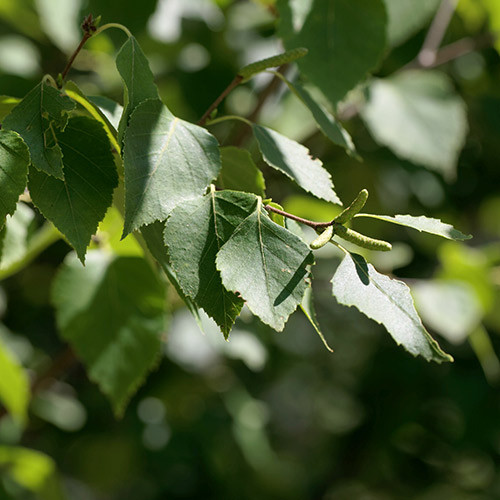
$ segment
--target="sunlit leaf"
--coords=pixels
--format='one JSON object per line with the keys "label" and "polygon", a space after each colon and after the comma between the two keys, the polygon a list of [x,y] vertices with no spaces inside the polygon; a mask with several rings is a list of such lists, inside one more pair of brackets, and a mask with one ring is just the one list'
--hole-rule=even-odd
{"label": "sunlit leaf", "polygon": [[46,174],[62,179],[63,173],[62,153],[57,138],[57,129],[64,130],[68,119],[68,112],[74,109],[75,105],[73,101],[58,90],[42,82],[32,89],[3,121],[2,128],[18,132],[29,147],[32,165],[37,169]]}
{"label": "sunlit leaf", "polygon": [[383,324],[398,345],[401,345],[414,356],[423,356],[426,360],[440,363],[444,361],[453,361],[452,357],[442,351],[438,344],[425,329],[415,309],[409,288],[402,282],[379,273],[358,254],[347,254],[337,269],[332,279],[333,286],[332,291],[334,296],[341,305],[354,306],[361,312],[378,323]]}
{"label": "sunlit leaf", "polygon": [[216,261],[217,268],[221,272],[222,282],[225,288],[241,296],[250,310],[264,322],[278,331],[282,330],[289,316],[301,302],[308,284],[308,266],[313,263],[313,258],[308,246],[299,238],[286,229],[271,221],[259,202],[255,211],[242,222],[218,253]]}
{"label": "sunlit leaf", "polygon": [[342,204],[333,189],[333,184],[329,172],[322,166],[322,162],[318,159],[313,159],[310,155],[309,150],[300,144],[268,128],[254,124],[252,129],[257,140],[265,162],[274,168],[280,171],[296,182],[300,187],[318,197],[336,204]]}
{"label": "sunlit leaf", "polygon": [[466,240],[473,237],[470,235],[466,235],[456,229],[451,225],[443,222],[438,219],[421,216],[399,215],[391,216],[359,213],[354,217],[366,217],[373,218],[412,228],[422,232],[428,233],[440,236],[447,239],[454,240]]}
{"label": "sunlit leaf", "polygon": [[148,100],[139,105],[133,113],[124,140],[125,148],[124,152],[125,186],[126,191],[124,236],[138,228],[156,221],[165,220],[173,208],[180,203],[203,195],[212,180],[216,178],[221,167],[217,140],[205,129],[177,118],[158,100]]}

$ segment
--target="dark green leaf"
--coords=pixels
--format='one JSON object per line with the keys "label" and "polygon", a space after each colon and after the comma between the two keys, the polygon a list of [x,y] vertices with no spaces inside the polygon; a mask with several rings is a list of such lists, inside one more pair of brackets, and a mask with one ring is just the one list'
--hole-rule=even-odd
{"label": "dark green leaf", "polygon": [[141,48],[136,39],[132,35],[123,45],[117,55],[116,60],[116,65],[125,85],[124,110],[118,128],[118,139],[121,143],[132,113],[140,103],[148,99],[159,99],[158,90],[154,82],[154,78],[149,66],[149,64]]}
{"label": "dark green leaf", "polygon": [[311,158],[309,150],[300,144],[270,129],[254,124],[252,129],[257,140],[265,162],[274,168],[280,171],[296,182],[300,187],[318,197],[330,202],[338,204],[342,204],[333,189],[333,185],[330,174],[324,169],[320,160]]}
{"label": "dark green leaf", "polygon": [[309,50],[308,55],[297,62],[301,70],[324,94],[334,104],[341,100],[347,93],[366,77],[367,73],[377,66],[385,50],[387,17],[383,0],[314,0],[312,7],[301,12],[297,10],[297,3],[283,0],[278,3],[278,9],[283,19],[280,25],[280,32],[287,48],[304,47]]}
{"label": "dark green leaf", "polygon": [[88,254],[86,266],[82,267],[73,254],[68,256],[53,285],[52,298],[56,311],[56,319],[63,338],[68,341],[87,368],[89,376],[111,400],[115,413],[121,415],[129,399],[143,382],[146,376],[159,360],[162,335],[165,329],[165,289],[144,259],[136,257],[118,257],[99,251],[92,251]]}
{"label": "dark green leaf", "polygon": [[125,147],[124,154],[125,182],[126,195],[124,236],[134,230],[158,220],[165,220],[173,208],[180,203],[203,195],[212,180],[216,178],[221,167],[217,140],[205,129],[177,118],[158,100],[148,100],[139,105],[133,113],[124,140]]}
{"label": "dark green leaf", "polygon": [[42,172],[63,179],[63,168],[62,153],[57,140],[57,129],[64,130],[68,119],[68,112],[74,109],[75,105],[73,101],[56,89],[42,82],[32,89],[5,119],[2,124],[3,128],[16,131],[22,136],[29,149],[33,166]]}
{"label": "dark green leaf", "polygon": [[438,344],[425,329],[415,309],[409,288],[401,281],[395,280],[377,272],[372,265],[367,263],[363,257],[357,254],[348,254],[343,260],[332,278],[333,294],[339,303],[348,306],[354,306],[365,315],[378,323],[383,324],[398,345],[402,345],[408,351],[415,356],[423,356],[426,360],[440,363],[444,361],[453,361],[452,357],[442,351]]}
{"label": "dark green leaf", "polygon": [[195,319],[201,331],[203,331],[201,320],[199,313],[198,307],[191,298],[185,295],[172,268],[167,248],[164,243],[164,236],[165,222],[158,222],[142,227],[140,231],[149,250],[164,272],[170,282],[174,287],[177,293],[184,303]]}
{"label": "dark green leaf", "polygon": [[344,128],[328,110],[314,99],[308,91],[298,83],[293,83],[286,79],[284,79],[290,90],[298,96],[311,113],[323,134],[327,137],[334,143],[342,147],[351,154],[355,154],[356,152],[354,144],[350,135]]}
{"label": "dark green leaf", "polygon": [[13,214],[16,208],[18,199],[25,189],[27,181],[28,166],[30,162],[30,158],[28,148],[20,136],[15,132],[0,129],[0,228],[4,225],[6,216]]}
{"label": "dark green leaf", "polygon": [[373,218],[412,228],[418,230],[418,231],[436,235],[452,240],[466,240],[472,238],[472,236],[464,234],[449,224],[443,222],[438,219],[430,218],[423,216],[398,215],[392,216],[369,214],[359,214],[355,217],[366,217]]}
{"label": "dark green leaf", "polygon": [[222,189],[238,190],[256,194],[261,196],[265,196],[265,181],[261,172],[255,164],[249,152],[245,150],[230,146],[220,148],[222,167],[216,183]]}
{"label": "dark green leaf", "polygon": [[84,261],[86,249],[92,236],[96,231],[98,224],[103,218],[112,201],[112,193],[118,182],[116,170],[108,139],[101,125],[94,120],[83,116],[70,119],[65,131],[57,135],[64,154],[64,180],[60,180],[37,171],[31,171],[29,175],[29,188],[33,202],[46,218],[52,222],[66,237],[77,253],[81,261]]}
{"label": "dark green leaf", "polygon": [[233,324],[243,305],[243,301],[233,293],[226,290],[223,286],[215,262],[218,251],[229,238],[236,228],[254,209],[258,199],[253,195],[232,191],[223,191],[217,192],[213,190],[204,197],[189,201],[175,208],[166,222],[165,241],[168,247],[172,266],[185,294],[189,296],[213,318],[227,338]]}
{"label": "dark green leaf", "polygon": [[301,302],[308,284],[308,266],[313,263],[313,257],[307,245],[299,238],[286,229],[271,221],[262,207],[260,198],[256,210],[242,222],[218,253],[216,261],[217,268],[221,272],[222,282],[225,288],[241,296],[251,311],[265,323],[278,331],[282,330],[289,316]]}
{"label": "dark green leaf", "polygon": [[440,172],[449,179],[454,177],[458,157],[465,140],[468,127],[464,102],[453,90],[451,83],[443,73],[437,72],[412,70],[404,72],[383,80],[375,80],[370,87],[370,96],[368,104],[362,111],[362,115],[374,138],[380,143],[390,148],[398,156]]}

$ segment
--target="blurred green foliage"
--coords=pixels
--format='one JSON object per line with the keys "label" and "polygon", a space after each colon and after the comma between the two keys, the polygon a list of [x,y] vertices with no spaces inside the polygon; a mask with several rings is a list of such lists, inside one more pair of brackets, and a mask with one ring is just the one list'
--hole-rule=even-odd
{"label": "blurred green foliage", "polygon": [[[363,187],[371,192],[369,212],[423,214],[444,219],[475,238],[469,243],[446,242],[379,221],[366,222],[367,231],[394,243],[393,255],[370,255],[377,268],[407,279],[414,291],[420,315],[456,363],[444,366],[412,358],[395,345],[383,329],[354,311],[332,303],[329,280],[332,273],[332,249],[324,246],[314,268],[317,317],[335,354],[327,352],[303,315],[294,315],[283,333],[277,334],[244,313],[227,343],[207,319],[204,335],[170,290],[170,320],[162,363],[135,396],[122,420],[116,421],[108,404],[79,366],[72,366],[53,384],[36,395],[31,405],[29,425],[24,431],[7,416],[0,420],[0,498],[31,499],[125,500],[270,498],[342,500],[492,500],[500,498],[500,367],[495,352],[500,352],[500,166],[500,58],[492,46],[446,63],[443,68],[468,108],[469,132],[453,179],[403,160],[376,144],[358,117],[346,122],[363,162],[353,159],[315,133],[308,111],[287,92],[269,98],[260,120],[303,143],[329,168],[341,199],[351,200]],[[64,67],[74,40],[79,40],[78,23],[89,12],[103,16],[103,22],[121,22],[133,31],[148,56],[163,100],[178,117],[195,121],[243,65],[279,50],[270,2],[191,0],[124,0],[118,4],[109,0],[0,0],[0,94],[22,98],[45,73],[58,74]],[[0,337],[18,362],[38,374],[64,349],[48,299],[56,268],[70,248],[60,240],[33,261],[29,260],[30,234],[39,217],[27,207],[16,215],[30,222],[19,226],[26,249],[2,244],[4,255],[30,264],[8,277],[0,271]],[[88,94],[100,94],[121,101],[122,85],[113,61],[124,35],[107,32],[90,41],[75,63],[70,77]],[[479,35],[498,25],[496,2],[462,0],[446,34],[445,43]],[[304,196],[270,169],[265,169],[267,193],[296,215],[326,221],[338,213],[330,205]],[[413,30],[413,35],[391,51],[376,74],[385,77],[412,60],[422,45],[426,29]],[[243,86],[222,105],[227,113],[249,114],[266,82],[265,76]],[[221,145],[230,145],[241,124],[230,123],[215,129]],[[102,233],[118,244],[110,218]],[[15,468],[2,466],[4,456],[16,457]],[[63,492],[52,482],[55,465]],[[364,220],[356,224],[364,232]]]}

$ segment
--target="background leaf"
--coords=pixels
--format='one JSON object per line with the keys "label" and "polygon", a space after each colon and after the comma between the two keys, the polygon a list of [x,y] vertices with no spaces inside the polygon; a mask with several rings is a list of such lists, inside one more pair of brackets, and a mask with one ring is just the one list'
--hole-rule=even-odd
{"label": "background leaf", "polygon": [[244,300],[249,309],[265,323],[278,331],[282,331],[289,316],[301,302],[307,286],[309,273],[307,266],[313,264],[313,258],[308,246],[299,238],[284,228],[271,221],[259,203],[256,210],[241,223],[231,237],[222,247],[217,256],[216,264],[221,273],[223,286],[240,295]]}
{"label": "background leaf", "polygon": [[280,34],[284,39],[286,48],[304,47],[309,50],[307,56],[298,61],[299,68],[324,94],[334,104],[341,100],[346,94],[365,78],[368,72],[377,66],[385,49],[387,18],[383,0],[315,0],[302,26],[293,27],[292,20],[296,2],[288,2],[284,0],[277,3],[281,17]]}
{"label": "background leaf", "polygon": [[449,179],[455,176],[456,164],[468,130],[465,105],[461,98],[453,92],[450,82],[444,74],[436,71],[422,71],[414,70],[404,72],[383,80],[375,80],[370,87],[370,97],[368,103],[362,111],[362,116],[376,141],[391,149],[396,155],[439,172]]}
{"label": "background leaf", "polygon": [[24,424],[27,417],[27,411],[30,398],[30,386],[28,376],[22,367],[8,350],[4,344],[0,340],[0,401],[7,410],[19,423]]}
{"label": "background leaf", "polygon": [[19,196],[23,193],[27,182],[28,165],[30,161],[28,148],[20,136],[15,132],[4,130],[0,130],[0,190],[1,194],[0,201],[0,228],[4,225],[6,216],[13,214],[16,208]]}
{"label": "background leaf", "polygon": [[167,220],[165,230],[165,241],[168,247],[171,263],[184,293],[190,297],[212,317],[227,338],[236,318],[239,314],[244,302],[233,293],[225,290],[215,263],[217,254],[222,246],[230,237],[236,228],[254,209],[258,199],[253,195],[232,191],[210,192],[204,197],[189,201],[175,208]]}
{"label": "background leaf", "polygon": [[177,118],[158,100],[148,100],[137,107],[132,116],[124,139],[125,147],[124,153],[125,187],[126,191],[124,236],[141,226],[166,219],[172,209],[180,203],[203,195],[210,182],[216,178],[221,167],[217,140],[205,129]]}
{"label": "background leaf", "polygon": [[361,312],[378,323],[383,324],[398,345],[402,345],[406,350],[415,356],[419,355],[430,361],[440,362],[453,360],[450,356],[442,351],[438,344],[430,335],[424,327],[415,309],[409,288],[401,281],[395,280],[377,272],[371,264],[367,264],[364,258],[357,254],[347,254],[337,269],[332,279],[332,291],[334,296],[341,305],[354,306]]}
{"label": "background leaf", "polygon": [[121,415],[129,399],[142,383],[147,374],[157,364],[160,354],[161,336],[165,328],[165,289],[144,259],[136,257],[116,257],[97,250],[88,253],[85,269],[71,253],[66,260],[53,285],[52,298],[56,311],[57,322],[63,337],[68,341],[87,368],[89,376],[111,400],[115,413]]}
{"label": "background leaf", "polygon": [[68,112],[74,109],[75,105],[73,101],[56,89],[41,82],[27,94],[24,98],[3,121],[2,127],[9,130],[14,130],[20,134],[29,148],[32,163],[35,168],[49,175],[62,179],[63,173],[62,151],[57,143],[55,127],[64,131],[68,118]]}
{"label": "background leaf", "polygon": [[472,238],[472,235],[466,235],[453,227],[452,225],[445,223],[438,219],[421,216],[399,215],[391,216],[359,213],[354,217],[364,217],[373,218],[412,228],[418,230],[418,231],[436,235],[452,240],[466,240]]}
{"label": "background leaf", "polygon": [[394,46],[399,45],[423,27],[431,18],[436,12],[440,4],[440,0],[419,0],[417,3],[412,0],[384,0],[388,17],[387,36],[389,45]]}
{"label": "background leaf", "polygon": [[296,182],[300,187],[318,197],[336,204],[342,204],[333,189],[333,184],[329,172],[324,169],[320,160],[311,158],[309,150],[300,144],[268,128],[253,124],[253,131],[264,159],[267,164],[280,171]]}
{"label": "background leaf", "polygon": [[34,204],[66,237],[77,253],[81,261],[84,261],[86,249],[92,236],[96,232],[98,224],[104,217],[107,209],[111,205],[113,191],[118,182],[116,170],[108,139],[101,125],[94,120],[83,116],[70,119],[65,131],[57,135],[64,154],[64,181],[34,170],[29,173],[29,189]]}
{"label": "background leaf", "polygon": [[220,148],[222,168],[216,183],[221,189],[238,190],[251,193],[261,196],[265,196],[265,181],[261,171],[257,167],[254,162],[250,153],[246,150],[231,146]]}

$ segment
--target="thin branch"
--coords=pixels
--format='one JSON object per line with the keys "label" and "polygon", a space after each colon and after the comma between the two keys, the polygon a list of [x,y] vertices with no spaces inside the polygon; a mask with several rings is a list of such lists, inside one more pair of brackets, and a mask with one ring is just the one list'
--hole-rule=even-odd
{"label": "thin branch", "polygon": [[441,44],[455,10],[458,0],[442,0],[439,8],[433,20],[425,38],[423,45],[417,57],[418,61],[422,67],[429,67],[435,62],[438,49]]}
{"label": "thin branch", "polygon": [[295,221],[316,229],[326,228],[327,227],[333,225],[333,221],[325,222],[316,222],[306,219],[297,216],[276,208],[269,205],[264,205],[264,208],[268,211],[273,212]]}

